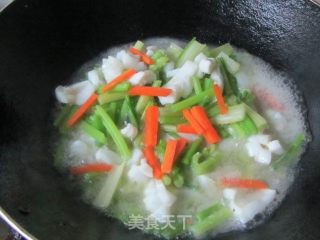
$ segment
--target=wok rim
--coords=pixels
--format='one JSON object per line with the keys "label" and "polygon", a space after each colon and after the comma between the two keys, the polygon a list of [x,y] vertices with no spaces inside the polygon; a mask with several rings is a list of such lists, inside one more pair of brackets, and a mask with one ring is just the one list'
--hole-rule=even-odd
{"label": "wok rim", "polygon": [[18,233],[24,238],[27,240],[39,240],[35,237],[30,233],[23,227],[12,218],[0,205],[0,218],[12,229]]}

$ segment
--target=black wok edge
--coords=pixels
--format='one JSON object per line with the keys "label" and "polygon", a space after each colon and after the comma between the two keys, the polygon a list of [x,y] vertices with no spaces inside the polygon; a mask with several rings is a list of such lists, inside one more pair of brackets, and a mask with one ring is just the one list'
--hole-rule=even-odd
{"label": "black wok edge", "polygon": [[[147,1],[103,0],[88,1],[84,0],[17,0],[0,14],[0,193],[0,215],[28,238],[25,231],[42,240],[76,239],[80,240],[113,239],[154,239],[149,235],[143,235],[138,231],[129,231],[118,222],[103,216],[77,198],[65,187],[64,180],[52,166],[52,109],[54,105],[53,88],[59,84],[65,83],[70,75],[82,64],[110,46],[153,36],[166,36],[188,39],[195,36],[201,41],[208,43],[221,43],[228,42],[245,49],[269,62],[276,68],[285,72],[296,82],[298,87],[303,93],[308,109],[308,117],[313,139],[300,164],[301,170],[288,196],[279,208],[266,223],[246,232],[235,232],[218,237],[217,239],[278,239],[285,240],[320,239],[320,167],[319,148],[320,126],[319,101],[320,79],[320,9],[311,2],[300,0],[285,1],[273,0],[260,1],[250,0],[233,1],[229,0],[172,1],[168,0]],[[8,215],[17,222],[9,221]]]}

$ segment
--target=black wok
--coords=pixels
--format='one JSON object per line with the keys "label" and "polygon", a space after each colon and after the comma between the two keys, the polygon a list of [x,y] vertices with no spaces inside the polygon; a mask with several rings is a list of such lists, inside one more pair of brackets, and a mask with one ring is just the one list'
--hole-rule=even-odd
{"label": "black wok", "polygon": [[153,36],[167,36],[185,39],[189,39],[194,36],[206,43],[217,43],[230,42],[262,58],[291,77],[302,92],[308,109],[308,118],[313,136],[313,140],[299,165],[301,169],[289,194],[276,212],[263,224],[252,230],[245,232],[236,232],[219,237],[216,239],[280,239],[285,240],[320,239],[320,116],[319,112],[320,68],[320,8],[307,0],[267,0],[263,1],[251,0],[230,1],[226,0],[175,1],[165,0],[150,1],[140,0],[133,1],[117,0],[28,0],[17,0],[0,14],[0,197],[1,215],[7,222],[24,235],[44,240],[153,239],[153,237],[137,231],[129,231],[117,221],[105,217],[77,198],[75,193],[66,188],[63,177],[56,172],[52,165],[52,109],[54,105],[53,88],[59,84],[63,84],[79,66],[110,46]]}

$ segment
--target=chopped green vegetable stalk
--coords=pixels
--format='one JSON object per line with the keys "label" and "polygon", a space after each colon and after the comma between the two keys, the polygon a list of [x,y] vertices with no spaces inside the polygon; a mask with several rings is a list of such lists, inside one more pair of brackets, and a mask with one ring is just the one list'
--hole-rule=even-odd
{"label": "chopped green vegetable stalk", "polygon": [[172,181],[170,176],[166,175],[165,174],[162,178],[162,182],[163,182],[165,186],[167,186],[171,185]]}
{"label": "chopped green vegetable stalk", "polygon": [[179,69],[186,61],[190,60],[192,61],[198,54],[204,51],[207,47],[205,44],[202,44],[195,40],[197,39],[193,38],[187,45],[183,51],[180,55],[176,65]]}
{"label": "chopped green vegetable stalk", "polygon": [[215,123],[220,125],[227,124],[228,124],[241,121],[245,118],[246,114],[246,109],[244,104],[239,104],[237,105],[236,105],[228,107],[228,113],[223,115],[220,114],[214,117],[213,119]]}
{"label": "chopped green vegetable stalk", "polygon": [[180,138],[180,134],[179,136],[175,131],[168,131],[167,134],[171,137],[175,139],[176,139]]}
{"label": "chopped green vegetable stalk", "polygon": [[200,78],[196,77],[192,77],[193,86],[195,94],[199,94],[202,92],[201,81],[200,83]]}
{"label": "chopped green vegetable stalk", "polygon": [[154,101],[152,100],[148,101],[148,102],[145,108],[145,109],[141,115],[140,119],[142,120],[140,121],[144,120],[145,116],[146,109],[150,106],[154,105]]}
{"label": "chopped green vegetable stalk", "polygon": [[213,95],[213,91],[212,89],[208,89],[208,90],[202,92],[197,95],[192,96],[174,104],[166,106],[172,110],[173,112],[177,112],[182,110],[186,108],[188,108],[201,102],[208,97],[212,97]]}
{"label": "chopped green vegetable stalk", "polygon": [[221,59],[221,57],[224,61],[225,65],[227,69],[231,74],[235,74],[239,71],[240,67],[240,64],[231,58],[226,54],[223,52],[221,52],[217,57],[217,59]]}
{"label": "chopped green vegetable stalk", "polygon": [[101,105],[115,101],[121,100],[125,98],[127,96],[127,92],[119,92],[113,93],[107,92],[98,96],[98,101],[100,105]]}
{"label": "chopped green vegetable stalk", "polygon": [[85,121],[83,121],[80,126],[83,131],[90,136],[95,139],[96,142],[103,145],[104,143],[105,145],[107,141],[106,137],[103,132],[99,130],[93,126],[89,124]]}
{"label": "chopped green vegetable stalk", "polygon": [[208,157],[207,156],[204,160],[204,154],[203,154],[199,152],[192,157],[192,168],[195,174],[198,175],[202,175],[213,171],[217,166],[221,160],[222,159],[222,155],[218,152],[216,152]]}
{"label": "chopped green vegetable stalk", "polygon": [[106,129],[115,143],[121,156],[124,160],[127,160],[130,156],[131,154],[126,142],[119,130],[111,118],[101,106],[97,105],[95,108],[95,113],[99,115],[101,117],[102,121],[103,124]]}
{"label": "chopped green vegetable stalk", "polygon": [[101,131],[104,131],[104,127],[102,123],[101,119],[98,115],[94,114],[90,116],[89,116],[87,120],[88,123],[97,129]]}
{"label": "chopped green vegetable stalk", "polygon": [[171,43],[167,50],[168,57],[174,62],[178,62],[176,61],[180,58],[179,57],[183,50],[181,47],[174,43]]}
{"label": "chopped green vegetable stalk", "polygon": [[123,102],[127,104],[127,108],[128,112],[127,111],[129,122],[135,126],[137,128],[139,128],[139,123],[136,116],[136,113],[132,105],[131,99],[128,95]]}
{"label": "chopped green vegetable stalk", "polygon": [[249,116],[247,115],[242,121],[237,123],[244,131],[247,137],[252,136],[250,135],[254,135],[258,133],[258,128],[257,130],[256,126]]}
{"label": "chopped green vegetable stalk", "polygon": [[163,131],[168,132],[176,132],[176,126],[174,125],[162,125],[160,126]]}
{"label": "chopped green vegetable stalk", "polygon": [[216,204],[215,204],[209,207],[202,210],[195,215],[197,219],[199,222],[204,220],[206,218],[220,210],[224,208],[224,206],[222,204],[218,203]]}
{"label": "chopped green vegetable stalk", "polygon": [[201,137],[198,138],[198,139],[190,144],[188,144],[187,150],[185,152],[182,158],[181,162],[186,165],[189,165],[191,162],[193,155],[196,153],[203,142],[203,138]]}
{"label": "chopped green vegetable stalk", "polygon": [[117,111],[119,105],[118,102],[112,102],[108,104],[107,105],[106,110],[107,112],[110,116],[114,122],[116,122],[115,119],[115,118]]}
{"label": "chopped green vegetable stalk", "polygon": [[254,101],[255,97],[250,90],[245,90],[241,92],[240,95],[240,100],[246,103],[250,103]]}
{"label": "chopped green vegetable stalk", "polygon": [[197,234],[198,236],[203,234],[226,221],[226,220],[232,216],[232,212],[230,209],[226,208],[222,208],[218,210],[213,214],[209,216],[202,221],[197,222],[197,223],[192,226],[192,230],[196,236]]}
{"label": "chopped green vegetable stalk", "polygon": [[228,134],[229,133],[233,138],[237,138],[242,139],[246,138],[246,133],[244,129],[240,127],[241,126],[237,123],[233,123],[231,124],[227,127]]}
{"label": "chopped green vegetable stalk", "polygon": [[206,110],[208,111],[206,111],[209,118],[212,118],[218,115],[219,115],[220,111],[219,112],[219,108],[217,104],[215,104],[210,108]]}
{"label": "chopped green vegetable stalk", "polygon": [[155,63],[151,65],[150,64],[150,69],[156,73],[158,77],[160,72],[167,63],[168,63],[169,59],[166,55],[162,50],[157,50],[151,57],[151,59],[154,60]]}
{"label": "chopped green vegetable stalk", "polygon": [[109,91],[112,93],[121,92],[127,92],[131,86],[132,85],[128,82],[123,82],[125,83],[121,83],[117,85]]}
{"label": "chopped green vegetable stalk", "polygon": [[115,165],[110,173],[108,173],[106,177],[102,187],[97,196],[93,202],[94,205],[99,208],[103,209],[107,208],[110,204],[115,192],[122,175],[125,164],[124,161],[121,165],[117,166]]}
{"label": "chopped green vegetable stalk", "polygon": [[[149,101],[153,99],[153,97],[151,96],[140,96],[136,105],[135,110],[138,114],[142,114],[146,108],[147,105]],[[151,85],[154,87],[160,87],[162,83],[162,81],[161,80],[157,80]]]}
{"label": "chopped green vegetable stalk", "polygon": [[144,134],[141,132],[141,134],[140,132],[134,140],[134,145],[136,148],[140,148],[142,147],[143,139]]}
{"label": "chopped green vegetable stalk", "polygon": [[244,104],[247,113],[251,119],[254,123],[256,127],[259,131],[263,131],[264,129],[268,128],[268,126],[267,122],[260,114],[255,111],[250,107],[246,104]]}
{"label": "chopped green vegetable stalk", "polygon": [[155,149],[157,156],[161,159],[163,158],[165,151],[166,146],[166,142],[165,140],[161,138],[159,141],[159,142]]}
{"label": "chopped green vegetable stalk", "polygon": [[211,50],[210,52],[210,56],[215,57],[216,57],[222,52],[229,56],[233,53],[233,49],[231,45],[229,44],[231,43],[228,43],[224,44]]}
{"label": "chopped green vegetable stalk", "polygon": [[205,78],[204,81],[204,88],[203,86],[204,90],[207,90],[212,89],[213,85],[213,80],[210,78]]}
{"label": "chopped green vegetable stalk", "polygon": [[186,123],[186,120],[179,114],[180,115],[172,116],[160,116],[159,121],[162,124],[176,125],[179,124]]}
{"label": "chopped green vegetable stalk", "polygon": [[218,61],[220,65],[220,71],[222,75],[224,83],[224,95],[228,96],[233,95],[239,97],[240,94],[236,78],[229,72],[226,66],[226,64],[223,58],[219,58]]}
{"label": "chopped green vegetable stalk", "polygon": [[272,162],[272,167],[275,169],[277,169],[283,166],[287,166],[291,164],[293,164],[292,163],[298,155],[301,149],[301,146],[305,139],[305,138],[304,134],[299,134],[289,146],[285,153],[284,153],[276,160]]}
{"label": "chopped green vegetable stalk", "polygon": [[133,47],[134,48],[138,50],[143,52],[144,50],[144,43],[142,41],[138,40],[138,42],[137,40]]}
{"label": "chopped green vegetable stalk", "polygon": [[184,179],[182,175],[180,174],[178,174],[174,176],[173,179],[173,185],[178,188],[181,188],[182,187],[184,183]]}
{"label": "chopped green vegetable stalk", "polygon": [[56,127],[62,128],[65,127],[66,122],[72,114],[76,111],[77,107],[76,105],[68,105],[64,106],[54,121],[53,125]]}

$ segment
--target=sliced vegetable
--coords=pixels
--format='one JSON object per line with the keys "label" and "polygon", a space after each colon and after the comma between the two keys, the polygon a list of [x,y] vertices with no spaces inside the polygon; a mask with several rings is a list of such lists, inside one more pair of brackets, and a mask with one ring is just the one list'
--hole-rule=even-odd
{"label": "sliced vegetable", "polygon": [[167,107],[171,110],[171,111],[176,112],[180,111],[184,109],[200,103],[206,99],[207,97],[211,97],[213,96],[213,92],[211,87],[210,89],[207,90],[202,92],[197,95],[192,96],[181,101],[177,103],[173,104]]}
{"label": "sliced vegetable", "polygon": [[241,121],[245,118],[246,114],[246,109],[244,104],[240,104],[238,105],[230,106],[228,109],[228,113],[223,115],[218,115],[213,118],[215,123],[220,125],[227,124],[228,124]]}
{"label": "sliced vegetable", "polygon": [[220,88],[218,84],[214,84],[213,90],[216,97],[217,103],[219,110],[220,114],[225,115],[223,114],[227,114],[228,111],[223,98],[222,93],[220,90]]}
{"label": "sliced vegetable", "polygon": [[126,142],[119,130],[111,118],[101,106],[96,106],[95,111],[95,113],[99,115],[101,117],[102,121],[103,124],[106,129],[115,143],[118,149],[119,153],[124,160],[127,160],[130,156],[131,154]]}
{"label": "sliced vegetable", "polygon": [[260,180],[246,179],[233,178],[223,177],[221,180],[221,184],[223,187],[230,188],[240,188],[257,189],[264,189],[268,187],[266,183]]}
{"label": "sliced vegetable", "polygon": [[124,72],[108,83],[101,89],[102,93],[108,92],[107,91],[112,89],[117,85],[121,83],[126,80],[127,80],[137,72],[133,69],[129,69]]}
{"label": "sliced vegetable", "polygon": [[192,77],[192,81],[195,94],[199,94],[202,92],[201,81],[200,83],[200,78],[196,77]]}
{"label": "sliced vegetable", "polygon": [[240,93],[237,82],[236,78],[229,72],[226,66],[226,64],[223,58],[218,59],[218,61],[220,64],[220,71],[222,75],[224,83],[224,95],[228,96],[233,95],[239,97]]}
{"label": "sliced vegetable", "polygon": [[185,124],[180,124],[178,125],[177,126],[177,131],[178,133],[193,134],[197,134],[197,133],[191,125]]}
{"label": "sliced vegetable", "polygon": [[103,132],[99,130],[93,126],[89,124],[85,121],[83,121],[80,126],[83,131],[93,138],[94,138],[97,143],[102,144],[106,144],[107,140],[106,137]]}
{"label": "sliced vegetable", "polygon": [[218,59],[222,58],[228,71],[232,74],[234,74],[238,72],[240,68],[240,64],[231,58],[226,54],[223,52],[222,52],[217,56],[217,60]]}
{"label": "sliced vegetable", "polygon": [[221,160],[222,159],[222,155],[218,152],[216,152],[210,156],[203,159],[204,158],[203,154],[202,154],[198,152],[192,158],[192,168],[195,174],[197,175],[201,175],[209,173],[213,171],[217,166]]}
{"label": "sliced vegetable", "polygon": [[113,166],[114,169],[107,175],[101,189],[94,200],[93,203],[96,207],[103,209],[107,208],[110,204],[115,192],[121,178],[125,164],[125,163],[120,164],[122,165],[117,166]]}
{"label": "sliced vegetable", "polygon": [[162,163],[161,168],[162,173],[169,173],[171,172],[175,157],[177,145],[177,141],[175,140],[171,140],[171,139],[167,141],[166,148],[163,159]]}
{"label": "sliced vegetable", "polygon": [[184,183],[184,179],[182,175],[180,174],[176,174],[178,175],[173,176],[173,183],[175,187],[180,188],[182,187]]}
{"label": "sliced vegetable", "polygon": [[75,113],[71,116],[67,122],[67,126],[70,127],[72,127],[84,114],[95,102],[97,99],[98,95],[94,93],[88,98],[84,104],[79,107]]}
{"label": "sliced vegetable", "polygon": [[152,167],[153,171],[153,174],[154,178],[159,179],[163,178],[162,177],[162,174],[160,165],[155,154],[154,153],[154,148],[152,147],[145,147],[143,152],[148,164]]}
{"label": "sliced vegetable", "polygon": [[218,203],[216,204],[215,204],[196,213],[196,215],[195,215],[198,221],[202,221],[206,218],[220,210],[224,208],[224,206],[222,204]]}
{"label": "sliced vegetable", "polygon": [[134,96],[138,95],[143,96],[168,96],[172,91],[171,89],[162,87],[141,86],[140,86],[134,86],[133,88],[132,86],[128,92],[129,95]]}
{"label": "sliced vegetable", "polygon": [[100,105],[106,104],[112,102],[124,99],[127,95],[127,92],[119,92],[115,93],[109,92],[107,92],[98,96],[98,101]]}
{"label": "sliced vegetable", "polygon": [[[137,103],[135,108],[136,112],[140,114],[143,113],[147,105],[153,98],[149,96],[140,96]],[[161,80],[156,80],[152,85],[153,87],[157,87],[161,86],[162,82]]]}
{"label": "sliced vegetable", "polygon": [[159,122],[162,124],[176,125],[177,124],[186,123],[186,120],[179,114],[177,114],[172,116],[168,115],[170,116],[161,116],[161,112],[160,115]]}
{"label": "sliced vegetable", "polygon": [[203,134],[206,140],[209,144],[213,144],[218,142],[222,140],[221,139],[217,132],[212,125],[212,124],[208,118],[204,110],[201,106],[194,106],[193,108],[192,106],[191,112],[193,116],[196,120],[202,127],[204,130],[205,128],[204,134]]}
{"label": "sliced vegetable", "polygon": [[182,161],[183,164],[188,165],[190,164],[193,156],[198,150],[203,142],[203,138],[201,137],[198,138],[198,139],[190,144],[189,145],[183,156]]}
{"label": "sliced vegetable", "polygon": [[232,216],[232,211],[229,209],[224,207],[218,210],[214,213],[203,220],[198,222],[191,227],[193,228],[191,228],[195,235],[202,235],[208,231],[221,224],[226,221],[226,220]]}
{"label": "sliced vegetable", "polygon": [[140,51],[143,51],[144,49],[144,43],[141,41],[140,40],[136,41],[136,43],[134,44],[134,48]]}
{"label": "sliced vegetable", "polygon": [[154,61],[155,63],[152,65],[150,65],[150,69],[156,73],[158,77],[160,77],[159,74],[160,72],[168,62],[169,60],[165,53],[161,50],[159,50],[155,52],[151,57]]}
{"label": "sliced vegetable", "polygon": [[167,50],[168,57],[174,62],[176,62],[179,58],[179,57],[183,50],[181,47],[174,43],[171,43]]}
{"label": "sliced vegetable", "polygon": [[140,51],[138,49],[134,48],[131,48],[130,47],[129,52],[135,55],[138,55],[139,56],[141,61],[144,62],[144,63],[149,65],[154,64],[154,62],[151,58]]}
{"label": "sliced vegetable", "polygon": [[88,173],[99,172],[108,172],[112,170],[112,165],[103,163],[95,163],[91,164],[88,164],[80,166],[74,167],[71,168],[70,173],[74,175],[80,175]]}
{"label": "sliced vegetable", "polygon": [[196,132],[196,133],[200,135],[200,134],[204,133],[204,128],[203,128],[192,114],[190,110],[186,109],[182,111],[184,117],[189,123]]}
{"label": "sliced vegetable", "polygon": [[174,161],[177,161],[184,150],[184,149],[187,144],[187,140],[183,138],[181,138],[181,137],[177,139],[177,144],[176,151],[174,159]]}
{"label": "sliced vegetable", "polygon": [[190,60],[192,61],[198,54],[202,52],[206,49],[206,45],[204,44],[199,43],[194,37],[187,45],[184,49],[182,53],[181,53],[177,62],[177,67],[181,67],[186,61]]}
{"label": "sliced vegetable", "polygon": [[272,163],[272,167],[275,169],[277,169],[283,166],[287,166],[291,164],[294,159],[296,158],[299,153],[300,149],[301,151],[301,146],[305,139],[305,137],[303,134],[299,134],[291,144],[288,148],[286,152],[281,155],[278,159],[273,162]]}
{"label": "sliced vegetable", "polygon": [[127,92],[131,86],[132,85],[128,82],[125,82],[121,83],[117,85],[113,88],[112,89],[110,92],[114,93],[117,92]]}
{"label": "sliced vegetable", "polygon": [[145,138],[144,140],[145,146],[156,146],[157,142],[158,134],[158,115],[159,115],[158,111],[158,107],[154,106],[149,106],[148,108],[147,106],[145,117]]}
{"label": "sliced vegetable", "polygon": [[233,49],[231,45],[229,44],[231,43],[228,43],[224,44],[211,50],[210,53],[210,54],[212,57],[216,57],[222,52],[229,56],[233,53]]}
{"label": "sliced vegetable", "polygon": [[268,128],[268,126],[267,122],[260,114],[255,111],[250,107],[246,104],[244,104],[246,111],[249,116],[254,123],[256,127],[259,131],[263,131],[264,129]]}

